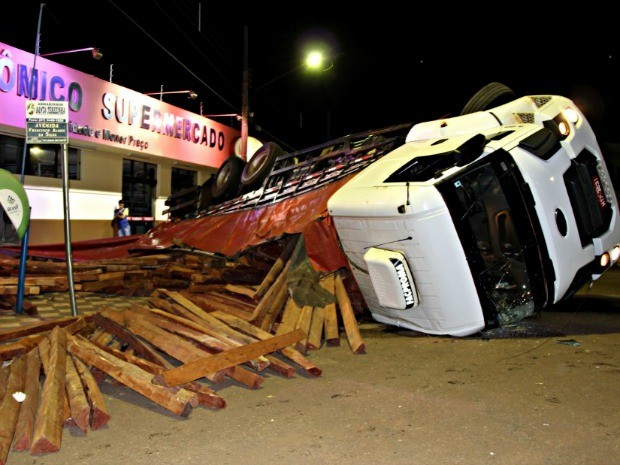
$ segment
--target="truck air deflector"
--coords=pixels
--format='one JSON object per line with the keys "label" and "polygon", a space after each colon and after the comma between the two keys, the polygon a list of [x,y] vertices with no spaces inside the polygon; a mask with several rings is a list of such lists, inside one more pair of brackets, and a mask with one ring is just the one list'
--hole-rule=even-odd
{"label": "truck air deflector", "polygon": [[426,181],[435,177],[439,177],[444,171],[455,166],[464,166],[478,158],[483,152],[486,141],[485,136],[481,134],[477,134],[468,139],[455,150],[451,150],[437,154],[415,157],[390,175],[384,182],[388,183],[393,182],[419,182]]}
{"label": "truck air deflector", "polygon": [[555,132],[547,128],[542,128],[530,136],[522,140],[519,144],[520,147],[538,157],[544,160],[547,160],[553,156],[560,148],[559,140]]}

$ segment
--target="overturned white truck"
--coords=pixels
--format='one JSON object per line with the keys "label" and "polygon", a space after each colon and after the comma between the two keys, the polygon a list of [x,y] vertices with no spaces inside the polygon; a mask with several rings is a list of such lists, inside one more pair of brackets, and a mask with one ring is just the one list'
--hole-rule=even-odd
{"label": "overturned white truck", "polygon": [[553,95],[536,95],[519,98],[494,108],[454,117],[413,125],[404,143],[362,170],[331,197],[327,208],[334,221],[340,242],[374,320],[430,334],[462,336],[515,322],[569,296],[587,282],[598,279],[620,256],[620,226],[616,196],[596,137],[585,117],[570,99]]}
{"label": "overturned white truck", "polygon": [[[516,99],[513,91],[501,83],[491,83],[472,96],[458,116],[413,125],[409,123],[351,135],[288,154],[273,142],[264,143],[247,163],[234,155],[223,163],[215,177],[189,191],[190,200],[171,199],[177,205],[170,210],[180,217],[188,210],[193,217],[215,216],[273,205],[337,182],[343,183],[327,201],[326,209],[336,229],[335,247],[342,249],[371,314],[377,321],[431,334],[465,336],[519,321],[566,298],[616,264],[620,254],[620,224],[617,200],[600,146],[588,121],[572,101],[558,95],[532,95]],[[198,206],[194,196],[200,191]]]}

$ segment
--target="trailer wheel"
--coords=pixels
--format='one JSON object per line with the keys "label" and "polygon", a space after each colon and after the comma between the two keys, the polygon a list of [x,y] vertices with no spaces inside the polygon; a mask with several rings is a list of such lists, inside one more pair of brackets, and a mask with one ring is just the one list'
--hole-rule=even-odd
{"label": "trailer wheel", "polygon": [[471,114],[480,111],[484,111],[502,104],[507,103],[515,97],[515,94],[513,90],[504,84],[497,82],[491,82],[483,87],[475,93],[465,105],[461,111],[461,115]]}
{"label": "trailer wheel", "polygon": [[277,144],[273,142],[265,142],[254,154],[249,162],[245,166],[241,175],[241,183],[243,192],[249,192],[260,187],[265,179],[271,171],[278,157],[284,153],[283,149]]}
{"label": "trailer wheel", "polygon": [[219,201],[217,202],[236,196],[239,190],[239,186],[241,174],[245,166],[245,161],[239,157],[231,155],[221,165],[215,177],[211,190],[214,200]]}

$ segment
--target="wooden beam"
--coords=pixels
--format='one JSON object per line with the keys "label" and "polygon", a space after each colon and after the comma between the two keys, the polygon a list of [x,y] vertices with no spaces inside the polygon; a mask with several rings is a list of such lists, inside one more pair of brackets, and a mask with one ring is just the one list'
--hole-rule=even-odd
{"label": "wooden beam", "polygon": [[265,293],[255,308],[249,320],[251,322],[259,326],[262,323],[263,319],[276,300],[277,296],[280,292],[282,287],[288,287],[288,281],[287,283],[288,274],[292,261],[289,259],[284,268],[280,273],[274,282]]}
{"label": "wooden beam", "polygon": [[3,342],[21,338],[31,335],[49,331],[58,326],[66,326],[76,321],[79,317],[65,317],[67,318],[56,319],[52,321],[48,321],[34,324],[20,328],[0,332],[0,342]]}
{"label": "wooden beam", "polygon": [[185,364],[185,365],[165,371],[160,375],[154,378],[154,382],[163,383],[166,385],[175,386],[179,384],[197,379],[209,373],[213,373],[223,369],[237,365],[260,355],[267,354],[292,344],[305,337],[304,331],[298,330],[279,336],[275,336],[271,338],[226,351],[209,357]]}
{"label": "wooden beam", "polygon": [[338,273],[335,280],[335,290],[348,341],[351,348],[354,354],[365,353],[365,344],[362,339],[357,322],[340,273]]}
{"label": "wooden beam", "polygon": [[40,454],[58,451],[61,447],[63,423],[65,419],[64,415],[65,385],[66,359],[66,332],[57,325],[52,331],[49,339],[50,343],[49,360],[46,370],[46,376],[43,386],[41,400],[37,415],[33,437],[33,443],[30,450],[31,454]]}
{"label": "wooden beam", "polygon": [[24,357],[26,365],[26,379],[24,389],[25,399],[21,405],[15,430],[12,450],[17,451],[22,451],[29,450],[31,446],[34,427],[39,400],[40,388],[41,363],[38,349],[35,348],[27,353]]}
{"label": "wooden beam", "polygon": [[65,382],[67,394],[71,411],[71,416],[76,426],[86,435],[88,429],[90,413],[90,406],[80,377],[71,356],[66,357],[66,373]]}
{"label": "wooden beam", "polygon": [[104,351],[80,336],[75,336],[68,342],[68,350],[74,355],[86,363],[95,366],[126,386],[141,394],[175,414],[186,418],[198,403],[197,395],[182,388],[171,388],[153,384],[151,374],[132,364],[119,359]]}
{"label": "wooden beam", "polygon": [[90,408],[89,427],[93,430],[97,430],[105,426],[109,421],[111,416],[108,410],[103,396],[99,388],[97,381],[88,367],[82,360],[70,354],[85,390],[89,402]]}
{"label": "wooden beam", "polygon": [[[325,307],[324,334],[325,342],[327,346],[340,346],[340,337],[338,323],[336,302],[327,304]],[[321,287],[322,287],[331,294],[335,296],[335,279],[333,273],[322,278],[319,283]]]}
{"label": "wooden beam", "polygon": [[[254,336],[258,339],[262,340],[271,338],[273,335],[261,329],[242,319],[237,318],[224,312],[215,312],[213,316],[224,321],[231,326]],[[297,364],[308,373],[314,376],[320,376],[322,372],[320,368],[310,361],[305,356],[292,346],[288,346],[278,350],[281,354]],[[277,336],[284,334],[277,332]],[[294,327],[290,330],[293,331]]]}
{"label": "wooden beam", "polygon": [[285,265],[288,261],[295,247],[299,241],[299,234],[293,237],[290,237],[288,242],[282,252],[269,271],[257,289],[253,297],[256,300],[260,300],[266,292],[271,286],[284,268]]}
{"label": "wooden beam", "polygon": [[320,348],[322,343],[322,339],[325,315],[325,307],[314,307],[312,314],[312,319],[308,334],[307,343],[307,348],[310,350],[316,350]]}
{"label": "wooden beam", "polygon": [[13,396],[14,393],[23,391],[26,378],[27,365],[23,358],[19,358],[12,361],[6,392],[0,405],[0,464],[5,465],[15,432],[20,407],[20,403]]}

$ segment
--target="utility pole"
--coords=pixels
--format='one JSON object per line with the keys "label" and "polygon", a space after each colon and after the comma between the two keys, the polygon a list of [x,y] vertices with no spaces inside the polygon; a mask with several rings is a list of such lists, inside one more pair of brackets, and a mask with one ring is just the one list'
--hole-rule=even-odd
{"label": "utility pole", "polygon": [[246,24],[244,27],[244,42],[243,65],[242,92],[242,103],[241,126],[241,158],[247,160],[248,125],[249,109],[249,80],[248,57],[248,28]]}

